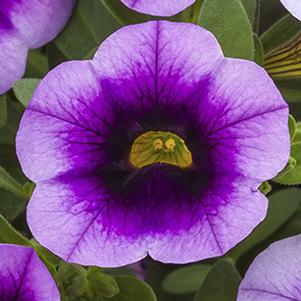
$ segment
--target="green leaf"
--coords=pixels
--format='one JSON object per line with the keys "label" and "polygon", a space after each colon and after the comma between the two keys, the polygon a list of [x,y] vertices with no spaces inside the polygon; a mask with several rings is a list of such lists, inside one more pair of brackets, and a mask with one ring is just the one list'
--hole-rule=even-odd
{"label": "green leaf", "polygon": [[166,276],[175,269],[175,267],[171,265],[164,264],[150,259],[148,263],[147,269],[146,278],[147,283],[151,286],[155,293],[158,300],[171,301],[183,301],[192,300],[192,294],[185,294],[177,295],[168,293],[163,289],[163,285],[162,284]]}
{"label": "green leaf", "polygon": [[79,0],[75,10],[69,23],[54,42],[60,51],[69,59],[80,59],[87,58],[92,49],[95,49],[104,39],[118,28],[118,24],[104,6],[100,0]]}
{"label": "green leaf", "polygon": [[273,179],[274,182],[277,182],[282,179],[288,174],[296,167],[297,163],[296,159],[290,156],[289,160],[286,165],[284,169],[274,178]]}
{"label": "green leaf", "polygon": [[50,68],[52,69],[64,62],[69,60],[67,56],[53,43],[49,43],[47,46],[47,54]]}
{"label": "green leaf", "polygon": [[301,122],[297,122],[297,125],[295,134],[292,142],[295,143],[301,142]]}
{"label": "green leaf", "polygon": [[[15,229],[1,214],[0,216],[0,242],[3,243],[14,244],[33,247],[32,242]],[[53,276],[55,273],[55,269],[52,264],[48,262],[45,258],[41,256],[41,258]]]}
{"label": "green leaf", "polygon": [[297,209],[300,204],[301,196],[301,191],[294,189],[287,189],[280,191],[273,194],[269,197],[269,206],[267,215],[263,222],[257,226],[249,236],[228,252],[227,256],[236,260],[241,256],[265,240],[275,232],[287,221],[288,221]]}
{"label": "green leaf", "polygon": [[181,21],[194,23],[197,24],[200,16],[201,7],[204,1],[205,0],[196,0],[194,4],[189,7],[178,15],[179,19],[179,20],[176,21]]}
{"label": "green leaf", "polygon": [[25,198],[26,196],[23,189],[23,186],[8,173],[5,169],[0,166],[0,188],[2,188],[9,191],[22,198]]}
{"label": "green leaf", "polygon": [[260,37],[265,53],[269,52],[283,43],[289,40],[296,35],[301,28],[301,22],[289,14],[282,18],[277,22],[270,28],[265,32]]}
{"label": "green leaf", "polygon": [[112,298],[108,299],[104,300],[121,301],[156,301],[156,298],[150,286],[134,277],[126,276],[116,276],[115,279],[119,288],[120,292],[120,293]]}
{"label": "green leaf", "polygon": [[288,171],[283,175],[279,177],[279,176],[272,180],[276,182],[285,185],[296,185],[301,184],[301,141],[299,142],[293,143],[291,146],[291,157],[296,160],[295,164],[294,168],[293,168],[289,171]]}
{"label": "green leaf", "polygon": [[[301,207],[299,207],[291,218],[272,236],[272,239],[270,243],[274,241],[276,241],[295,235],[299,235],[301,232],[301,222],[300,224],[301,218]],[[266,247],[268,246],[263,246]]]}
{"label": "green leaf", "polygon": [[289,115],[289,129],[291,140],[292,141],[293,141],[296,134],[297,128],[297,123],[294,117],[290,114]]}
{"label": "green leaf", "polygon": [[289,12],[287,12],[287,11],[279,0],[258,0],[258,6],[260,21],[258,25],[260,32],[264,32],[267,30],[276,22],[282,17]]}
{"label": "green leaf", "polygon": [[19,103],[15,101],[14,101],[7,96],[6,98],[7,106],[7,121],[5,125],[1,128],[0,129],[0,143],[4,144],[8,144],[15,145],[15,138],[16,134],[23,111],[24,107]]}
{"label": "green leaf", "polygon": [[184,294],[191,293],[197,291],[200,286],[206,277],[208,273],[211,268],[211,265],[205,264],[196,264],[180,268],[168,274],[163,283],[163,287],[165,291],[170,293],[177,294]]}
{"label": "green leaf", "polygon": [[265,195],[269,194],[272,190],[272,188],[268,181],[264,181],[259,187],[258,189],[261,193]]}
{"label": "green leaf", "polygon": [[[0,188],[0,214],[4,216],[8,220],[11,222],[17,218],[20,214],[24,212],[27,203],[28,195],[24,189],[24,195],[19,195],[14,194],[9,191]],[[26,181],[26,179],[22,172],[20,166],[16,157],[15,146],[8,144],[0,144],[0,165],[19,183],[21,184],[17,186],[21,189],[22,184]]]}
{"label": "green leaf", "polygon": [[254,34],[254,41],[255,51],[254,60],[258,65],[262,66],[264,61],[264,52],[262,44],[258,36]]}
{"label": "green leaf", "polygon": [[115,276],[122,276],[120,275],[126,276],[130,276],[135,277],[135,272],[130,267],[124,266],[123,267],[115,268],[113,268],[105,269],[105,272],[110,275]]}
{"label": "green leaf", "polygon": [[284,79],[301,78],[300,66],[301,66],[300,50],[301,42],[301,35],[299,31],[295,36],[284,43],[277,47],[267,54],[265,56],[263,66],[269,74],[273,79]]}
{"label": "green leaf", "polygon": [[15,229],[10,225],[2,215],[0,215],[0,242],[3,243],[16,244],[18,245],[31,246],[31,242]]}
{"label": "green leaf", "polygon": [[100,0],[107,9],[116,19],[120,24],[132,24],[145,22],[149,20],[154,19],[154,16],[153,18],[149,16],[133,11],[135,10],[130,9],[126,6],[119,0]]}
{"label": "green leaf", "polygon": [[89,289],[94,292],[98,295],[100,295],[104,297],[111,298],[119,294],[119,289],[115,279],[112,277],[104,273],[99,269],[95,268],[89,268],[87,277],[89,284]]}
{"label": "green leaf", "polygon": [[248,16],[250,22],[253,26],[255,24],[257,8],[257,0],[241,0],[242,3]]}
{"label": "green leaf", "polygon": [[0,128],[1,128],[6,124],[7,120],[7,108],[6,97],[3,93],[3,95],[0,95]]}
{"label": "green leaf", "polygon": [[11,222],[15,220],[19,215],[23,213],[25,209],[28,201],[15,195],[3,189],[0,189],[0,214],[4,216],[7,220]]}
{"label": "green leaf", "polygon": [[33,93],[37,87],[40,82],[40,80],[38,79],[33,79],[25,78],[27,79],[22,79],[17,81],[13,87],[13,90],[15,94],[17,99],[23,104],[26,108],[29,102],[32,97]]}
{"label": "green leaf", "polygon": [[[56,281],[61,292],[63,296],[68,298],[62,300],[77,300],[76,297],[83,295],[86,288],[87,280],[87,270],[83,267],[79,265],[65,262],[61,261],[59,265],[57,273],[55,277]],[[79,278],[81,279],[81,283],[75,283]]]}
{"label": "green leaf", "polygon": [[227,260],[220,260],[214,265],[203,282],[200,288],[194,297],[193,301],[236,301],[237,290],[240,283],[241,278],[238,272],[234,266]]}
{"label": "green leaf", "polygon": [[28,53],[27,64],[24,78],[25,77],[28,78],[40,78],[44,77],[47,73],[49,68],[48,64],[48,60],[47,56],[42,53],[40,49],[32,49],[31,51],[30,49]]}
{"label": "green leaf", "polygon": [[52,253],[47,249],[42,246],[37,242],[35,240],[31,240],[31,243],[35,250],[38,255],[46,260],[50,263],[54,265],[59,265],[61,261],[61,260],[59,257]]}
{"label": "green leaf", "polygon": [[248,59],[252,60],[254,57],[254,45],[252,28],[245,10],[240,0],[205,0],[202,6],[199,24],[213,33],[219,42],[226,57],[230,57]]}
{"label": "green leaf", "polygon": [[276,80],[276,83],[281,92],[283,96],[286,100],[287,101],[291,103],[301,103],[301,80],[299,79],[287,79],[285,80]]}

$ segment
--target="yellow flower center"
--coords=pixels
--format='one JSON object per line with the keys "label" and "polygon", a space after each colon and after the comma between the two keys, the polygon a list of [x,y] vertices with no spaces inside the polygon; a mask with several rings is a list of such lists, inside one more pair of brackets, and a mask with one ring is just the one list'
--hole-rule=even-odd
{"label": "yellow flower center", "polygon": [[129,160],[132,166],[136,168],[140,168],[156,163],[166,164],[170,164],[182,168],[189,168],[192,164],[192,155],[185,143],[183,139],[176,135],[170,132],[156,131],[149,131],[137,137],[133,144],[130,153]]}

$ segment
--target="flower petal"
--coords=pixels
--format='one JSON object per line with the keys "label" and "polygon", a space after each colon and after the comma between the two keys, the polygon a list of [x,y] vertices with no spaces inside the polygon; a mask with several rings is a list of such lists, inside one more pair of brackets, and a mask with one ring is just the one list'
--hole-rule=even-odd
{"label": "flower petal", "polygon": [[158,16],[172,16],[180,12],[185,9],[189,6],[193,4],[196,0],[180,0],[182,1],[174,0],[121,0],[122,2],[130,8],[142,13]]}
{"label": "flower petal", "polygon": [[301,2],[298,0],[281,0],[282,3],[291,14],[300,20],[301,20]]}
{"label": "flower petal", "polygon": [[[26,174],[38,184],[28,207],[28,222],[33,234],[41,243],[66,260],[83,264],[113,267],[135,262],[150,253],[154,258],[166,262],[183,263],[223,254],[248,235],[265,216],[267,207],[266,198],[256,190],[261,182],[273,176],[284,167],[289,155],[288,109],[285,102],[265,71],[251,62],[225,59],[215,38],[207,31],[195,25],[158,21],[124,27],[115,33],[102,44],[92,61],[66,63],[50,72],[38,87],[22,120],[17,138],[18,157]],[[192,153],[192,167],[185,169],[160,163],[136,169],[128,163],[132,143],[144,132],[161,130],[178,134]],[[173,38],[180,35],[181,39]]]}
{"label": "flower petal", "polygon": [[259,255],[257,256],[249,268],[240,286],[237,301],[262,301],[260,300],[272,301],[301,300],[300,280],[301,272],[300,266],[301,254],[301,236],[297,235],[274,243]]}
{"label": "flower petal", "polygon": [[16,80],[22,77],[25,71],[26,62],[27,54],[27,47],[19,39],[14,36],[8,35],[0,35],[0,94],[10,89]]}
{"label": "flower petal", "polygon": [[[60,65],[46,76],[35,92],[21,123],[17,138],[17,153],[25,174],[34,181],[49,179],[72,169],[92,166],[99,163],[95,158],[95,142],[101,142],[100,132],[105,126],[103,120],[110,118],[110,104],[117,102],[122,104],[131,103],[141,107],[153,104],[152,99],[175,101],[188,98],[195,90],[195,86],[201,79],[207,75],[222,58],[222,52],[214,37],[207,31],[195,25],[164,22],[150,22],[142,25],[129,26],[120,30],[107,39],[98,50],[95,59],[91,62],[71,62]],[[65,137],[72,132],[79,136],[79,143],[71,142]],[[172,36],[181,32],[181,40],[175,41]],[[83,147],[79,147],[84,141],[86,142]],[[35,139],[31,139],[34,132]],[[45,165],[44,169],[38,168]]]}
{"label": "flower petal", "polygon": [[[164,21],[152,21],[142,24],[127,26],[117,31],[104,41],[96,53],[94,60],[97,73],[103,84],[107,86],[107,91],[111,86],[112,99],[122,102],[129,102],[141,106],[147,106],[154,103],[183,101],[188,98],[195,90],[200,81],[204,80],[213,69],[223,58],[221,48],[212,34],[208,31],[194,24],[180,23],[175,23]],[[182,39],[174,39],[178,35]]]}
{"label": "flower petal", "polygon": [[98,112],[102,111],[105,107],[101,105],[101,99],[95,106],[95,99],[99,92],[99,86],[93,70],[92,64],[88,61],[84,62],[69,62],[61,65],[46,76],[41,84],[37,88],[29,105],[22,119],[17,137],[17,151],[18,157],[22,165],[23,170],[28,177],[35,181],[45,180],[72,169],[86,169],[99,163],[97,160],[99,149],[98,143],[101,145],[102,138],[94,125],[99,123]]}
{"label": "flower petal", "polygon": [[[264,219],[267,209],[267,201],[266,197],[256,190],[249,188],[257,185],[249,181],[241,180],[240,184],[234,183],[231,185],[228,178],[218,180],[213,188],[207,192],[200,202],[201,206],[198,212],[198,221],[193,225],[189,231],[185,230],[176,232],[172,231],[156,238],[156,241],[149,250],[149,254],[155,259],[163,262],[176,263],[186,263],[223,255],[229,250],[250,234],[253,229]],[[190,213],[193,217],[197,213]]]}
{"label": "flower petal", "polygon": [[5,244],[0,244],[0,290],[1,300],[5,301],[14,300],[48,301],[59,301],[60,299],[59,292],[55,284],[55,283],[47,269],[35,253],[34,250],[28,247]]}
{"label": "flower petal", "polygon": [[27,221],[31,230],[38,241],[65,260],[70,262],[74,262],[85,265],[96,265],[104,267],[115,267],[135,262],[145,257],[147,253],[147,240],[145,237],[133,238],[129,236],[115,234],[114,223],[116,221],[127,226],[126,222],[130,221],[134,213],[128,212],[110,211],[110,200],[103,189],[99,184],[97,177],[81,178],[66,183],[53,181],[48,182],[38,185],[28,206],[27,213]]}
{"label": "flower petal", "polygon": [[258,179],[262,181],[273,177],[284,168],[289,158],[290,150],[290,138],[288,128],[288,107],[277,88],[264,70],[254,63],[242,60],[226,59],[215,72],[214,77],[210,84],[207,100],[200,104],[199,113],[200,122],[206,130],[206,140],[210,147],[210,153],[220,172],[224,173],[237,171],[244,176]]}
{"label": "flower petal", "polygon": [[10,18],[15,30],[17,31],[20,39],[26,44],[28,48],[36,48],[40,47],[49,41],[55,38],[58,33],[60,32],[67,22],[71,14],[73,8],[75,4],[75,0],[21,0],[16,2],[10,9]]}
{"label": "flower petal", "polygon": [[[238,184],[229,184],[229,179],[219,179],[213,189],[207,191],[200,202],[193,203],[189,200],[180,199],[181,190],[174,187],[175,193],[171,195],[170,199],[165,199],[172,191],[167,189],[168,181],[162,183],[161,189],[156,186],[157,194],[153,194],[152,186],[159,185],[153,181],[146,183],[141,187],[135,185],[140,198],[139,206],[133,197],[132,204],[117,203],[106,190],[97,176],[88,176],[84,178],[67,178],[40,183],[35,191],[28,207],[27,220],[31,230],[39,242],[61,257],[68,261],[75,262],[86,265],[94,265],[112,267],[128,264],[139,260],[146,256],[147,252],[155,259],[165,262],[183,263],[221,255],[245,238],[265,216],[267,208],[267,199],[255,189],[249,188],[257,184],[250,182],[242,181]],[[160,174],[156,173],[157,182],[164,180]],[[156,199],[160,194],[164,202]],[[193,247],[197,242],[198,248]],[[152,207],[154,201],[156,209]],[[57,245],[57,241],[64,242]]]}
{"label": "flower petal", "polygon": [[29,48],[37,48],[42,46],[51,40],[55,38],[65,25],[70,17],[73,8],[75,4],[75,0],[17,0],[6,0],[0,2],[0,90],[0,94],[4,93],[11,88],[14,83],[23,76],[26,64],[27,52]]}

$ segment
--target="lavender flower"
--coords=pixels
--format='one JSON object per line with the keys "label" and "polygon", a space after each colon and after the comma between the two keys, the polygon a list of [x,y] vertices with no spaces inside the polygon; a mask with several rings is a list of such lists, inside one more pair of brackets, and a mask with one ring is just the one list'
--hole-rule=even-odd
{"label": "lavender flower", "polygon": [[126,6],[139,12],[151,15],[160,16],[171,16],[176,14],[187,8],[189,6],[193,4],[196,0],[140,0],[121,0]]}
{"label": "lavender flower", "polygon": [[26,62],[27,52],[29,48],[36,48],[40,47],[54,38],[64,26],[71,14],[72,9],[76,0],[2,0],[0,3],[0,95],[11,88],[15,81],[21,78],[24,73]]}
{"label": "lavender flower", "polygon": [[301,20],[301,1],[299,0],[281,0],[282,3],[290,13],[298,19]]}
{"label": "lavender flower", "polygon": [[267,249],[258,256],[257,256],[247,272],[240,286],[237,301],[274,301],[297,300],[301,300],[300,280],[301,276],[300,264],[301,258],[301,236],[297,235],[274,243]]}
{"label": "lavender flower", "polygon": [[38,87],[23,117],[17,137],[17,151],[24,173],[37,184],[27,211],[27,220],[33,234],[39,242],[66,260],[83,264],[110,267],[128,264],[144,258],[147,254],[163,262],[184,263],[222,255],[248,235],[265,216],[268,201],[257,189],[261,182],[275,176],[285,165],[289,158],[290,144],[288,129],[288,107],[273,82],[262,68],[249,61],[224,58],[220,47],[211,33],[196,25],[163,21],[153,21],[143,24],[126,26],[112,35],[101,45],[92,61],[73,61],[62,64],[49,73]]}
{"label": "lavender flower", "polygon": [[54,281],[46,268],[35,253],[34,250],[28,247],[5,244],[0,244],[0,297],[1,301],[59,301],[60,299],[58,290]]}

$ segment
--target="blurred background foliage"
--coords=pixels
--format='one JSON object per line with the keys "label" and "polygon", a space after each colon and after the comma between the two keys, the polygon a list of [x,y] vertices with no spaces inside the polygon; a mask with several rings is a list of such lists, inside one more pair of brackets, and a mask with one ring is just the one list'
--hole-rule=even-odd
{"label": "blurred background foliage", "polygon": [[35,242],[32,238],[26,224],[25,211],[26,205],[35,186],[25,177],[16,158],[15,137],[22,114],[40,80],[50,70],[59,64],[68,60],[92,58],[94,53],[101,42],[117,29],[127,24],[138,23],[156,18],[136,13],[128,9],[118,0],[79,0],[70,22],[56,39],[41,49],[30,50],[24,79],[17,82],[11,91],[0,97],[0,242],[13,243],[33,246],[55,278],[61,291],[63,301],[82,300],[143,301],[235,301],[238,285],[246,270],[256,255],[268,246],[271,242],[296,234],[301,234],[301,145],[301,38],[301,22],[292,17],[282,6],[279,0],[199,0],[191,7],[174,17],[168,19],[172,21],[191,22],[201,25],[213,32],[219,41],[226,56],[252,60],[266,69],[273,78],[290,107],[290,126],[292,146],[291,158],[285,170],[271,181],[263,183],[261,190],[269,197],[269,209],[266,219],[243,241],[222,257],[182,266],[162,264],[146,257],[139,265],[117,269],[84,268],[77,265],[65,263]]}

